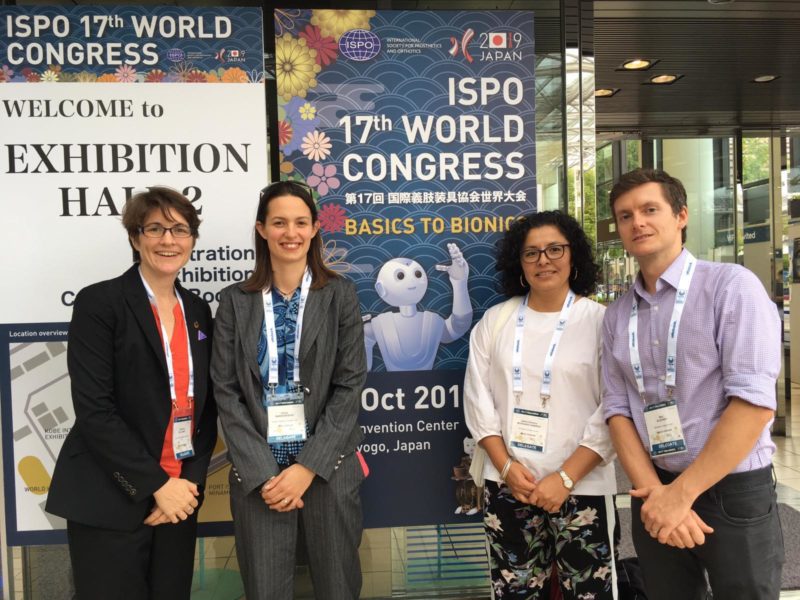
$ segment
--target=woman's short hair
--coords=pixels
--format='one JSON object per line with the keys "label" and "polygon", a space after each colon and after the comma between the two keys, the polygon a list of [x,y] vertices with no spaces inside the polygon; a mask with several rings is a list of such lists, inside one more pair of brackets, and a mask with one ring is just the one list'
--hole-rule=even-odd
{"label": "woman's short hair", "polygon": [[[318,212],[310,187],[300,182],[287,180],[275,182],[264,188],[260,192],[256,218],[257,222],[265,222],[269,203],[274,198],[286,196],[294,196],[300,198],[309,209],[313,223],[318,223]],[[241,286],[247,291],[259,291],[271,287],[272,271],[270,254],[267,242],[259,234],[254,225],[255,265],[253,273]],[[316,235],[311,239],[306,261],[312,273],[312,289],[318,289],[322,287],[333,277],[339,276],[325,265],[322,252],[323,244],[321,231],[317,231]]]}
{"label": "woman's short hair", "polygon": [[125,205],[122,212],[122,223],[128,234],[129,242],[133,251],[133,262],[140,262],[140,254],[135,248],[133,242],[140,236],[140,227],[145,225],[144,220],[153,209],[160,209],[166,219],[173,220],[173,212],[183,217],[192,231],[192,237],[196,240],[199,236],[199,226],[201,221],[196,210],[188,198],[176,190],[163,186],[153,186],[142,192],[135,194]]}
{"label": "woman's short hair", "polygon": [[594,261],[591,243],[578,222],[568,214],[555,210],[534,213],[514,221],[498,244],[496,264],[496,268],[500,275],[500,285],[502,293],[509,297],[524,295],[529,289],[524,277],[521,260],[521,254],[528,232],[532,229],[548,225],[556,227],[570,244],[570,255],[573,262],[569,280],[569,288],[578,295],[587,296],[594,293],[600,276],[600,268]]}

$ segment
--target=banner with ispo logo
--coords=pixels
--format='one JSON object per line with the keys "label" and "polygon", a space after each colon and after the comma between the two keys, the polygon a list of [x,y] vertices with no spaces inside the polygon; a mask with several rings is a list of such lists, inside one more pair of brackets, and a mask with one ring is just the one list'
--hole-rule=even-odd
{"label": "banner with ispo logo", "polygon": [[464,426],[462,388],[470,328],[497,299],[493,246],[513,219],[536,209],[533,14],[529,12],[318,10],[275,10],[276,68],[281,178],[304,180],[314,189],[329,261],[358,284],[370,372],[363,395],[360,423],[367,437],[361,449],[372,471],[362,489],[367,527],[453,522],[468,518],[476,512],[475,487],[466,474],[473,445]]}
{"label": "banner with ispo logo", "polygon": [[[246,277],[253,264],[252,233],[254,203],[267,178],[267,167],[262,14],[259,8],[187,8],[171,6],[34,6],[0,7],[0,186],[4,211],[0,226],[0,275],[5,293],[0,296],[0,372],[6,529],[8,544],[63,543],[65,522],[43,511],[55,461],[74,420],[66,362],[66,335],[76,293],[88,284],[118,276],[131,264],[131,250],[119,215],[133,193],[153,185],[166,185],[184,192],[201,214],[200,237],[180,278],[185,286],[215,305],[220,288]],[[220,444],[212,462],[201,520],[229,521],[226,449]]]}

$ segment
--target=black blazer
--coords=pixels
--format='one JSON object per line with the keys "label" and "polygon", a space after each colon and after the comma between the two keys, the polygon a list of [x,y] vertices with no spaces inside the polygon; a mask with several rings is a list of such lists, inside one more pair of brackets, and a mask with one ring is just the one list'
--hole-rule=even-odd
{"label": "black blazer", "polygon": [[[76,422],[65,441],[55,467],[46,507],[47,512],[90,526],[131,531],[140,526],[154,505],[153,493],[170,478],[159,464],[171,410],[167,365],[159,333],[137,264],[119,277],[89,286],[76,295],[68,338],[68,365]],[[194,457],[183,460],[181,477],[203,485],[216,439],[216,408],[209,379],[212,321],[209,304],[175,283],[183,301],[195,374]]]}

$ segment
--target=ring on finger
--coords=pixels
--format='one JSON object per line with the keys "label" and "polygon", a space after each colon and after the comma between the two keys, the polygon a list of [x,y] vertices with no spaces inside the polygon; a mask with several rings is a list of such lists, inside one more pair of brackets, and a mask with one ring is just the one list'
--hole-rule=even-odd
{"label": "ring on finger", "polygon": [[287,498],[286,497],[283,501],[284,506],[285,505],[289,504],[290,500]]}

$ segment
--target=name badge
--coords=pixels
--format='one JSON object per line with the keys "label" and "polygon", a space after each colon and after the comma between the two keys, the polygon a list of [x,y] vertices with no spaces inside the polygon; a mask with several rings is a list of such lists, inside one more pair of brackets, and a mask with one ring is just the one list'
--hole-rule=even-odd
{"label": "name badge", "polygon": [[172,439],[172,443],[174,455],[177,460],[182,460],[194,456],[194,452],[192,440],[192,430],[193,409],[190,405],[189,407],[174,410]]}
{"label": "name badge", "polygon": [[528,451],[540,453],[545,452],[549,420],[549,416],[548,412],[540,410],[536,411],[519,408],[515,408],[513,412],[511,426],[511,438],[510,445],[515,448]]}
{"label": "name badge", "polygon": [[306,432],[304,408],[304,398],[301,390],[269,395],[267,408],[268,422],[268,443],[272,444],[285,442],[302,441],[306,440]]}
{"label": "name badge", "polygon": [[646,406],[644,412],[650,447],[650,453],[652,457],[662,456],[682,453],[687,451],[686,444],[680,420],[676,402],[673,398],[666,401]]}

